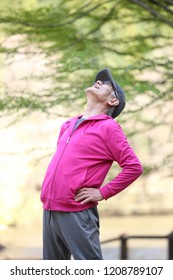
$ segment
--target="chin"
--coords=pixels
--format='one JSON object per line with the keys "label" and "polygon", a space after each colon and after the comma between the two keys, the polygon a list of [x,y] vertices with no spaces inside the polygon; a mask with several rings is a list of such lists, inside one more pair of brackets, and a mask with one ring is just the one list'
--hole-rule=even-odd
{"label": "chin", "polygon": [[92,86],[93,87],[89,87],[85,89],[85,90],[86,93],[93,92],[91,93],[95,92],[95,88]]}

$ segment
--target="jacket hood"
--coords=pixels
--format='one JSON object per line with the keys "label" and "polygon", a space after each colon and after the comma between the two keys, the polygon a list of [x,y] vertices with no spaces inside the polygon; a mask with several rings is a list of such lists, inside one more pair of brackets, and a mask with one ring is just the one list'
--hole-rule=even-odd
{"label": "jacket hood", "polygon": [[[94,123],[92,122],[97,122],[105,120],[112,120],[114,122],[113,118],[105,114],[101,114],[99,115],[93,116],[85,119],[85,122],[87,122],[87,127],[86,125],[85,132],[87,128],[89,126],[91,122]],[[82,117],[84,115],[80,115],[78,116],[73,118],[66,121],[65,123],[66,125],[65,124],[65,128],[66,130],[69,126],[70,135],[72,134],[74,127],[78,119]]]}
{"label": "jacket hood", "polygon": [[[105,114],[101,114],[99,115],[93,116],[85,119],[88,120],[97,120],[95,121],[102,120],[106,120],[111,119],[113,118]],[[74,118],[72,118],[66,121],[66,123],[70,123],[74,120],[75,121],[80,118],[84,116],[82,115],[80,115]]]}

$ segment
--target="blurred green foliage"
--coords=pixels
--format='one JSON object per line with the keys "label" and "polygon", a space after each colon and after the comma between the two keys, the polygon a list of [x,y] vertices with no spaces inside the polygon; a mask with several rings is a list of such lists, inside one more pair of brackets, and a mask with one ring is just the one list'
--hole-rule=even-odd
{"label": "blurred green foliage", "polygon": [[[63,114],[57,111],[57,115],[70,116],[70,111],[83,108],[85,101],[83,90],[94,81],[94,77],[98,70],[105,67],[109,67],[117,81],[126,92],[126,98],[130,105],[121,118],[122,122],[127,123],[131,117],[135,126],[131,125],[128,134],[133,135],[164,123],[165,119],[162,115],[162,105],[172,102],[173,82],[173,55],[170,51],[173,44],[173,1],[169,0],[130,0],[89,0],[85,1],[73,0],[41,0],[29,0],[25,1],[17,0],[13,3],[9,0],[1,0],[0,5],[0,35],[1,40],[0,48],[2,66],[8,59],[12,59],[18,54],[32,56],[44,55],[49,71],[38,76],[23,77],[23,79],[44,80],[52,80],[51,86],[42,92],[32,89],[15,92],[9,91],[2,81],[0,91],[0,107],[1,115],[17,113],[21,110],[26,114],[37,109],[49,113],[52,109],[56,109],[59,104],[65,105]],[[3,41],[9,36],[20,35],[17,45],[6,46]],[[148,111],[154,104],[160,111],[158,118],[148,119]],[[135,106],[134,101],[137,96],[146,96],[146,101]],[[146,72],[151,73],[149,78],[145,76]],[[159,78],[152,78],[156,73]]]}

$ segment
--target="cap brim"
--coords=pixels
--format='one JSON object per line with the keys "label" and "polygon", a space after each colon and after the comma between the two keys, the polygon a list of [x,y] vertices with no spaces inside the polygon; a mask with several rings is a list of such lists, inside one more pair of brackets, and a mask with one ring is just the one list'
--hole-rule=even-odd
{"label": "cap brim", "polygon": [[113,87],[117,94],[117,97],[119,101],[119,105],[116,106],[112,115],[113,118],[117,117],[123,110],[125,106],[125,94],[121,87],[118,84],[113,78],[111,73],[109,69],[107,68],[105,68],[97,73],[95,80],[96,83],[98,80],[103,81],[110,81],[112,83]]}

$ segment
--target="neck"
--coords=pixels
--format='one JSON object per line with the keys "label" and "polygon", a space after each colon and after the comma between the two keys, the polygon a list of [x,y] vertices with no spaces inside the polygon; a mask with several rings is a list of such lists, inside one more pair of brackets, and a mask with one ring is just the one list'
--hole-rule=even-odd
{"label": "neck", "polygon": [[86,109],[83,115],[83,118],[87,118],[102,114],[106,114],[107,112],[107,108],[106,108],[101,104],[98,103],[96,104],[92,102],[87,102]]}

